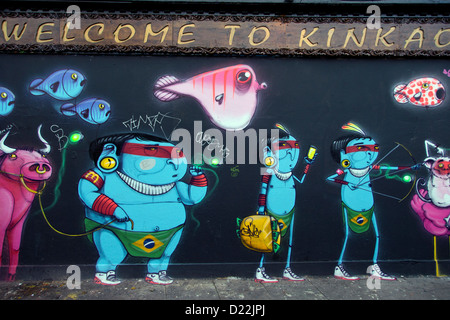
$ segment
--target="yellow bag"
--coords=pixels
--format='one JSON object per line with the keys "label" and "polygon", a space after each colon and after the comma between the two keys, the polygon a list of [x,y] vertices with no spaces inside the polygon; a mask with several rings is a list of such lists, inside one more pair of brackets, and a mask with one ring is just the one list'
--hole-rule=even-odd
{"label": "yellow bag", "polygon": [[280,230],[277,220],[271,216],[267,215],[252,215],[243,219],[237,218],[237,234],[244,246],[249,249],[254,251],[266,253],[271,252],[277,252],[280,246],[281,237]]}

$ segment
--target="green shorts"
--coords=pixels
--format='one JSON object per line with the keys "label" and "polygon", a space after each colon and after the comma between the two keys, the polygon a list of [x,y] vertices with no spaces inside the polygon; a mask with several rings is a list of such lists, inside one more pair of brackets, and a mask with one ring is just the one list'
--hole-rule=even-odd
{"label": "green shorts", "polygon": [[[346,205],[342,201],[342,211],[344,219],[347,219],[349,225],[351,230],[357,233],[362,233],[368,230],[370,226],[374,210],[374,207],[373,207],[366,211],[356,211],[351,209]],[[348,213],[345,216],[345,210]]]}
{"label": "green shorts", "polygon": [[295,211],[294,207],[289,213],[282,215],[273,213],[266,209],[265,214],[273,217],[277,220],[280,227],[281,236],[284,236],[287,232],[293,217]]}
{"label": "green shorts", "polygon": [[[136,257],[152,258],[157,259],[161,257],[170,241],[176,232],[182,229],[184,225],[180,225],[172,229],[154,232],[140,232],[125,230],[110,226],[103,227],[106,229],[114,233],[122,243],[129,254]],[[85,223],[86,231],[90,231],[103,225],[85,217]],[[92,242],[92,234],[88,236]]]}

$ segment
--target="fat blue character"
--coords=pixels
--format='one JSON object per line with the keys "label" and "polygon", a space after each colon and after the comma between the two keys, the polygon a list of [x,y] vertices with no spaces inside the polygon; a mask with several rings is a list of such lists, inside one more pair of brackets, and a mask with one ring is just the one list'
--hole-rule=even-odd
{"label": "fat blue character", "polygon": [[350,275],[343,264],[345,251],[350,233],[350,231],[359,234],[366,232],[372,224],[375,234],[375,247],[373,255],[373,262],[367,270],[375,277],[384,280],[396,280],[396,278],[383,272],[378,265],[378,260],[380,236],[374,206],[374,202],[373,191],[371,186],[370,173],[373,170],[398,170],[417,169],[421,166],[403,167],[399,167],[380,165],[375,163],[379,153],[379,146],[374,139],[366,135],[364,131],[353,123],[349,123],[341,128],[345,129],[356,132],[342,137],[333,141],[330,149],[332,158],[342,166],[332,175],[326,179],[341,185],[341,208],[344,220],[345,233],[345,237],[343,245],[334,274],[336,278],[347,280],[357,280],[361,278]]}
{"label": "fat blue character", "polygon": [[79,195],[85,206],[85,224],[88,231],[96,230],[91,235],[99,254],[94,282],[105,285],[116,285],[120,283],[116,276],[116,269],[128,255],[148,258],[146,282],[164,285],[174,282],[167,272],[171,256],[179,243],[186,218],[185,205],[193,205],[199,203],[205,197],[207,190],[207,178],[199,167],[189,167],[191,178],[189,184],[181,181],[188,169],[187,161],[181,150],[166,140],[151,135],[134,133],[107,136],[93,141],[90,146],[90,156],[96,166],[83,174],[78,187]]}
{"label": "fat blue character", "polygon": [[[262,177],[262,180],[258,203],[258,214],[263,215],[270,215],[276,219],[280,227],[281,236],[284,237],[289,231],[289,239],[287,260],[283,274],[283,278],[292,281],[303,281],[304,279],[293,272],[290,267],[295,210],[296,192],[295,180],[302,184],[310,166],[315,160],[317,153],[310,157],[304,157],[307,164],[303,173],[302,179],[299,179],[293,175],[293,171],[298,162],[300,155],[300,147],[298,142],[283,125],[277,124],[276,127],[281,129],[279,138],[274,140],[271,145],[272,149],[267,146],[264,151],[265,164],[268,168],[266,172]],[[255,276],[255,281],[266,283],[277,282],[278,280],[268,275],[265,270],[264,264],[265,254],[263,253],[261,257],[259,266],[256,271]]]}

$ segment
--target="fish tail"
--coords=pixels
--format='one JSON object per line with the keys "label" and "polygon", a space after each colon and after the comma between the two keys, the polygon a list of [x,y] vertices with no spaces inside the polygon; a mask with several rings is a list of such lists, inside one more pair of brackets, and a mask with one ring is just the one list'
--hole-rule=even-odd
{"label": "fish tail", "polygon": [[402,84],[398,84],[394,89],[394,97],[396,101],[403,104],[408,102],[408,98],[407,97],[404,93],[403,91],[406,86],[407,85]]}
{"label": "fish tail", "polygon": [[72,116],[77,114],[75,110],[74,109],[75,105],[71,103],[65,103],[67,104],[63,104],[60,108],[61,113],[64,115],[68,116]]}
{"label": "fish tail", "polygon": [[39,96],[40,95],[44,95],[44,92],[41,90],[35,88],[40,85],[42,83],[43,79],[36,79],[34,80],[33,80],[29,87],[29,90],[31,94]]}
{"label": "fish tail", "polygon": [[159,78],[156,83],[154,87],[154,93],[155,97],[164,102],[175,100],[181,97],[180,96],[180,95],[176,93],[172,92],[168,89],[165,89],[169,86],[180,82],[180,80],[173,76],[164,76],[160,78]]}

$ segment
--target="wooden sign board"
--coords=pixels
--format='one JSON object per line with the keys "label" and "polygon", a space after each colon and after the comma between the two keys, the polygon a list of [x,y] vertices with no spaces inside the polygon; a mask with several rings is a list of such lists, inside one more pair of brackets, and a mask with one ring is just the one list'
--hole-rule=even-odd
{"label": "wooden sign board", "polygon": [[414,56],[420,55],[435,56],[448,56],[450,45],[450,25],[446,18],[438,18],[420,19],[392,18],[381,20],[380,28],[376,29],[367,24],[367,18],[293,18],[265,16],[213,15],[160,15],[128,14],[124,15],[84,14],[80,16],[79,26],[75,26],[65,14],[38,14],[26,16],[22,14],[2,13],[1,20],[0,49],[4,51],[38,51],[122,52],[216,54],[315,55],[370,55],[374,56],[385,55]]}

